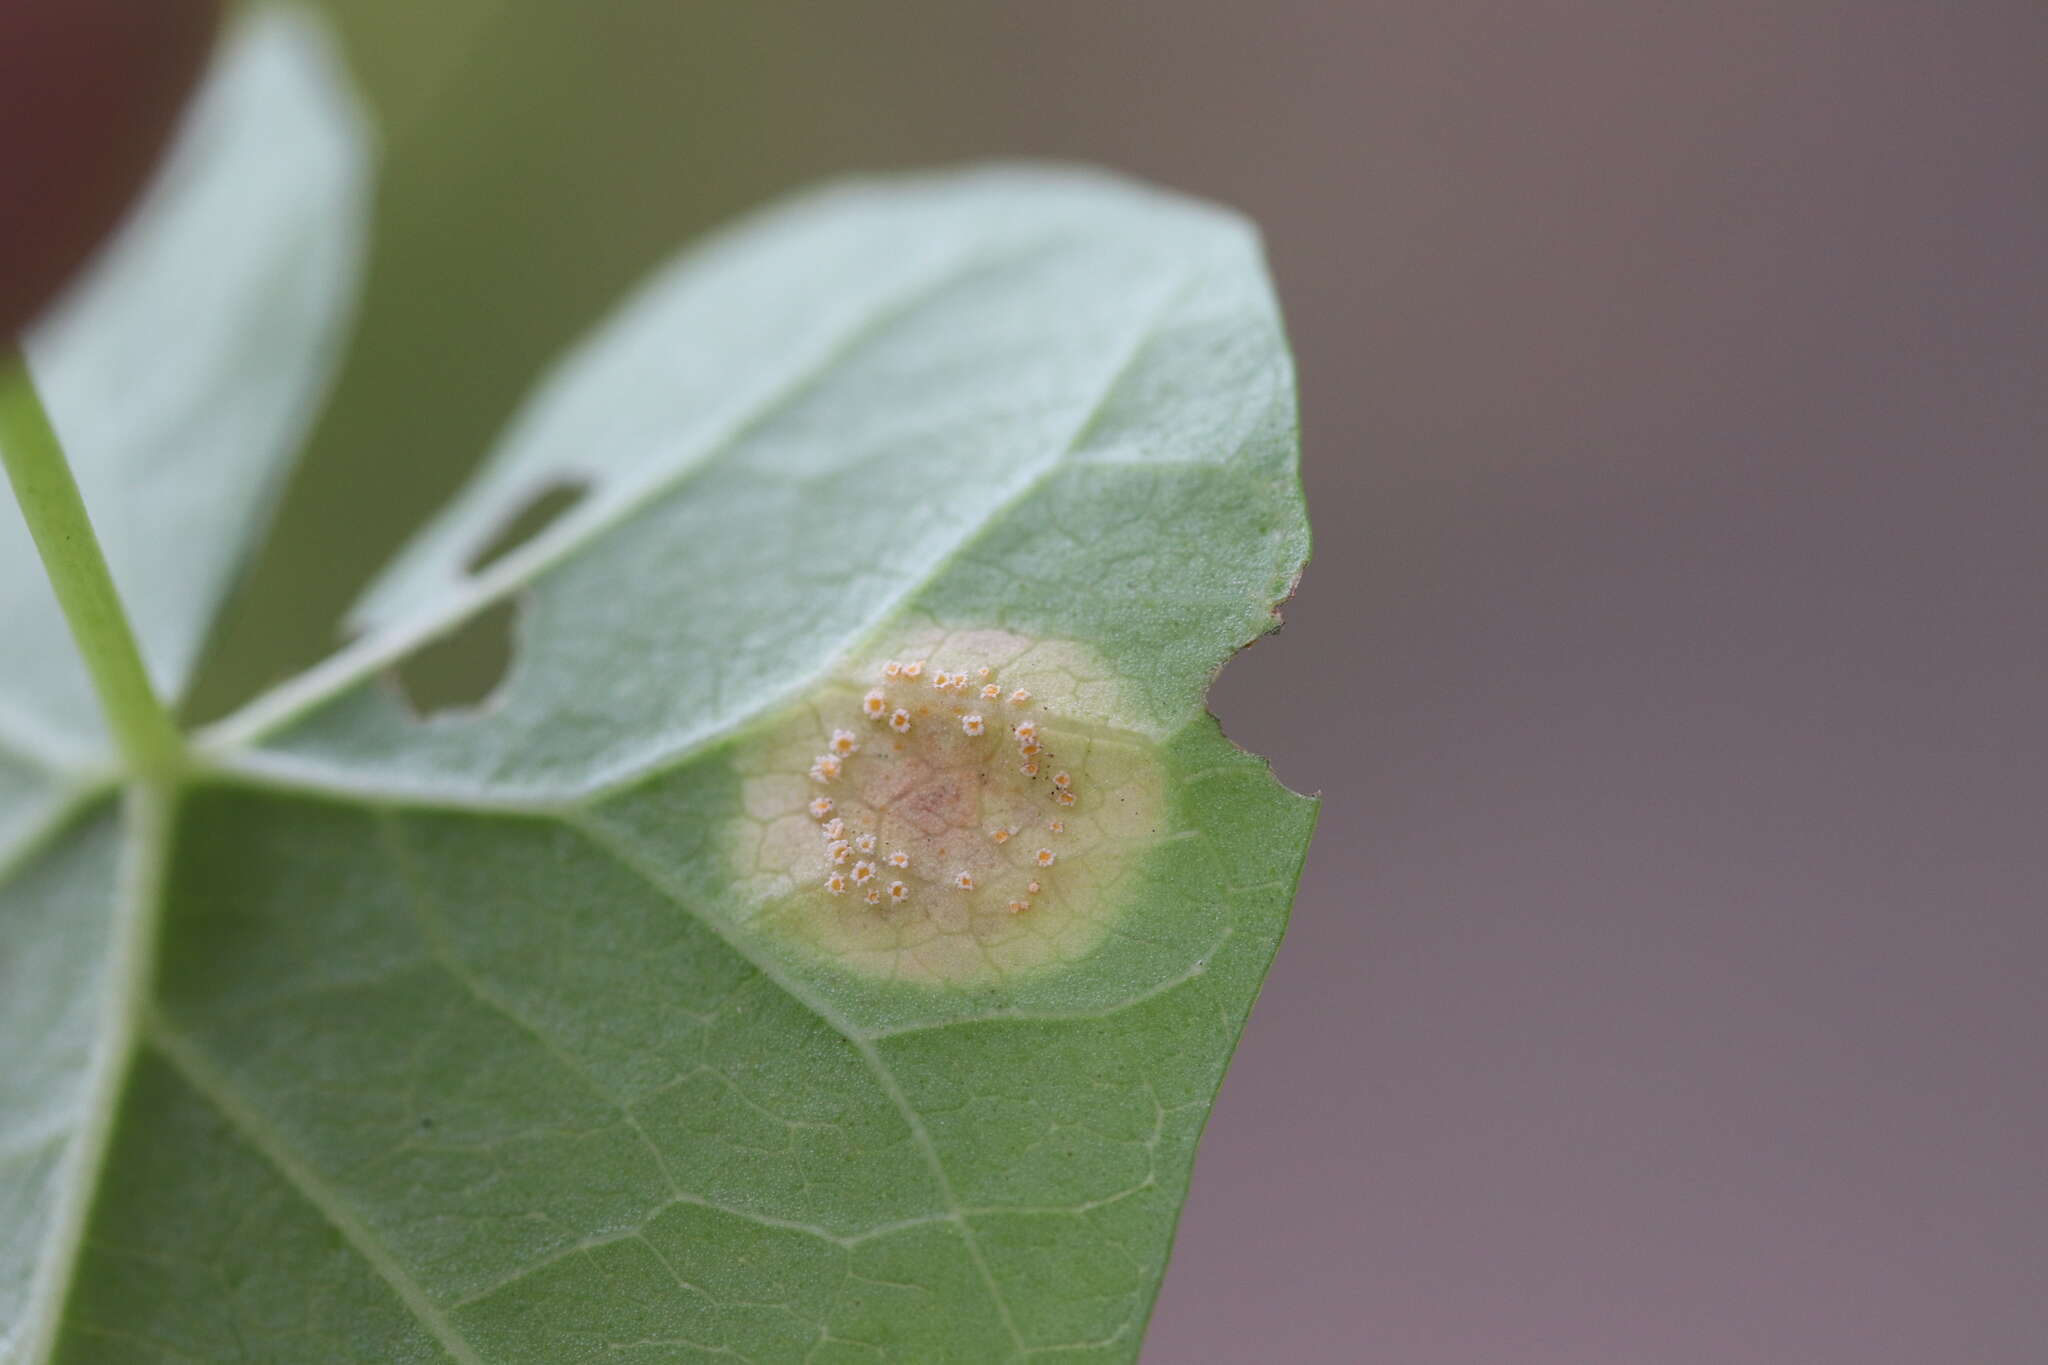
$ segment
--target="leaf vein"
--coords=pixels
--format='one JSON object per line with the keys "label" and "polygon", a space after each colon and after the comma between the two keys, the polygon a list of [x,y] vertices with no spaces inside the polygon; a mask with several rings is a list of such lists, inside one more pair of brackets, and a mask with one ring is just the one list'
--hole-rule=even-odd
{"label": "leaf vein", "polygon": [[460,1365],[486,1365],[483,1359],[415,1279],[378,1240],[337,1191],[293,1151],[288,1141],[259,1111],[242,1098],[193,1043],[172,1031],[160,1020],[151,1019],[143,1029],[143,1041],[156,1050],[194,1093],[204,1099],[336,1230]]}
{"label": "leaf vein", "polygon": [[564,822],[579,832],[596,848],[719,937],[735,953],[844,1038],[860,1056],[885,1095],[897,1109],[930,1170],[935,1185],[1006,1330],[1020,1355],[1028,1350],[1004,1296],[983,1253],[928,1129],[871,1040],[833,1007],[787,975],[767,959],[747,949],[716,920],[682,897],[663,875],[643,865],[635,855],[598,826],[565,817]]}
{"label": "leaf vein", "polygon": [[1232,936],[1234,930],[1229,926],[1182,972],[1116,1002],[1097,1008],[1056,1011],[1004,1011],[903,1025],[868,1031],[866,1037],[877,1040],[965,1026],[1010,1023],[1052,1023],[1093,1020],[1111,1017],[1164,995],[1204,975],[1212,958]]}

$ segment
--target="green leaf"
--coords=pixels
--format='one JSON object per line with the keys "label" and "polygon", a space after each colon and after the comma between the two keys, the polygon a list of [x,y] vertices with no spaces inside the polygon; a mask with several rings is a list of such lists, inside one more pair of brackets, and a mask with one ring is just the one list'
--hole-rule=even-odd
{"label": "green leaf", "polygon": [[[362,599],[354,643],[207,732],[174,802],[138,788],[122,813],[78,784],[0,884],[9,978],[0,1026],[10,1063],[0,1162],[0,1301],[22,1305],[13,1360],[114,1361],[1115,1361],[1135,1358],[1209,1105],[1282,929],[1314,811],[1224,738],[1201,705],[1214,670],[1273,622],[1307,550],[1295,465],[1292,373],[1253,232],[1230,214],[1094,172],[1018,165],[836,185],[774,207],[680,257],[546,380],[474,483]],[[518,611],[510,672],[482,705],[417,717],[387,681],[394,664],[508,604]],[[522,508],[568,483],[583,497],[525,544],[490,553]],[[859,863],[904,886],[901,903],[826,886]],[[879,841],[834,863],[825,820]],[[846,729],[851,752],[810,770]]]}

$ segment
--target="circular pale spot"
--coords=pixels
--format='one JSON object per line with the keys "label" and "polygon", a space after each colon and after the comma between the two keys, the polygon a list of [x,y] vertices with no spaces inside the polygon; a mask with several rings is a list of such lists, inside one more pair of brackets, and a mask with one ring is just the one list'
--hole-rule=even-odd
{"label": "circular pale spot", "polygon": [[[1056,969],[1097,949],[1122,910],[1132,862],[1163,835],[1164,778],[1155,743],[1118,725],[1115,678],[1078,646],[991,630],[897,639],[894,673],[879,654],[856,663],[762,726],[733,756],[744,790],[726,845],[750,927],[807,956],[832,961],[857,974],[902,982],[973,983]],[[1031,704],[1030,715],[993,723],[979,711],[971,680],[999,675],[1013,705]],[[1012,837],[1018,830],[1047,827],[1047,805],[1085,787],[1091,804],[1053,824],[1058,851]],[[821,769],[831,775],[834,820],[848,837],[821,843],[811,807]],[[888,727],[843,750],[861,716],[886,718]],[[895,879],[882,879],[878,865],[857,855],[876,855]],[[1056,764],[1059,784],[1041,774]]]}

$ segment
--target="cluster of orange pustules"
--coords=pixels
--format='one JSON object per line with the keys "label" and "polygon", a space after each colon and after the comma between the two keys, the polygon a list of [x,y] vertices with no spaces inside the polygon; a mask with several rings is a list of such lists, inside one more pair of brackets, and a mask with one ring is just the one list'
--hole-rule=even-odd
{"label": "cluster of orange pustules", "polygon": [[[807,808],[824,835],[825,891],[836,896],[858,891],[869,905],[902,904],[911,897],[911,887],[902,878],[887,880],[876,859],[880,841],[875,833],[849,830],[828,794],[811,799]],[[984,665],[972,671],[933,671],[931,686],[937,691],[961,696],[978,695],[991,712],[1002,705],[1021,712],[1032,704],[1032,694],[1025,688],[1005,689],[991,680],[995,670]],[[851,729],[833,728],[824,753],[817,755],[808,773],[814,782],[830,786],[843,776],[846,763],[861,751],[860,737]],[[1007,727],[1020,759],[1019,772],[1028,779],[1037,779],[1047,754],[1037,721],[1027,715]],[[894,704],[883,686],[866,692],[860,705],[864,718],[904,736],[912,731],[913,717],[909,707]],[[889,661],[880,669],[885,682],[918,682],[926,672],[926,660]],[[1070,774],[1062,770],[1051,775],[1050,800],[1061,809],[1073,808],[1079,800]],[[957,716],[961,732],[971,740],[990,733],[990,721],[982,712],[968,711]],[[1007,902],[1010,913],[1025,913],[1044,886],[1034,877],[1026,882],[1024,894]],[[972,872],[961,868],[948,879],[956,892],[973,893],[980,889]],[[909,871],[912,859],[904,850],[892,850],[878,861],[892,870]],[[1031,855],[1034,866],[1049,870],[1059,857],[1052,847],[1040,847]],[[1005,825],[989,831],[994,844],[1005,844],[1020,832]],[[1064,820],[1056,817],[1047,821],[1047,831],[1056,837],[1067,832]]]}

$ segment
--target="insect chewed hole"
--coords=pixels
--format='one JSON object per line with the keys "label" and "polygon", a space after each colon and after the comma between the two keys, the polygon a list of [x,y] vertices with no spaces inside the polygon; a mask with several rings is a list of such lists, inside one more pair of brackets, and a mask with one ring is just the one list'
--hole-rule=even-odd
{"label": "insect chewed hole", "polygon": [[755,927],[864,975],[911,983],[987,982],[1077,961],[1102,942],[1130,894],[1132,861],[1161,838],[1164,781],[1155,745],[1121,725],[1116,680],[1079,646],[994,631],[932,632],[860,660],[770,721],[735,754],[747,813],[731,824],[727,849]]}
{"label": "insect chewed hole", "polygon": [[414,651],[388,672],[387,678],[414,716],[424,718],[438,713],[474,709],[485,704],[502,682],[510,668],[514,652],[516,620],[524,602],[509,599],[486,608],[449,635],[443,636]]}
{"label": "insect chewed hole", "polygon": [[470,559],[465,567],[470,574],[478,573],[540,535],[582,501],[589,493],[589,484],[579,481],[562,480],[550,484],[529,498]]}

